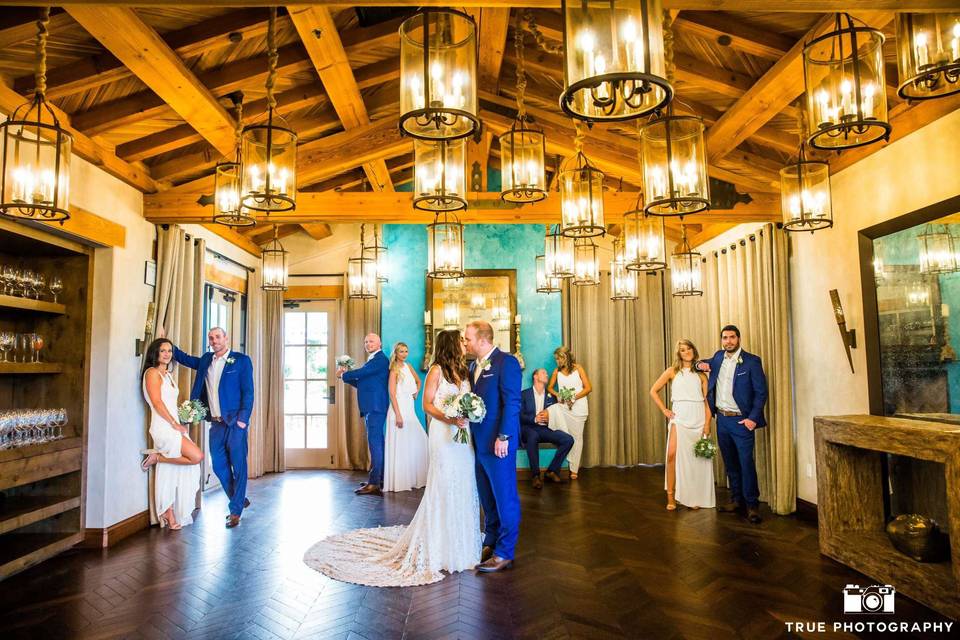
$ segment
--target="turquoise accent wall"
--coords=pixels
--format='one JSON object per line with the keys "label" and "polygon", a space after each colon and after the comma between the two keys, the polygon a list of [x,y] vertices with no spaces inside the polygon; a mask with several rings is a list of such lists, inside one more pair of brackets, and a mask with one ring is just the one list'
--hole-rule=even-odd
{"label": "turquoise accent wall", "polygon": [[[464,239],[466,252],[465,269],[515,269],[517,274],[517,311],[522,315],[521,348],[526,364],[524,372],[524,388],[531,385],[532,370],[542,366],[551,372],[554,365],[552,352],[562,341],[560,296],[556,294],[545,295],[536,292],[535,256],[543,252],[543,227],[539,225],[470,225],[465,226]],[[404,341],[410,348],[409,360],[421,375],[419,367],[424,355],[423,313],[426,305],[427,235],[425,225],[384,225],[383,234],[393,268],[390,281],[382,286],[381,315],[381,330],[385,352],[389,354],[395,342]],[[526,457],[522,455],[522,466],[527,464]],[[553,449],[542,452],[552,456]],[[418,400],[418,413],[423,417]]]}

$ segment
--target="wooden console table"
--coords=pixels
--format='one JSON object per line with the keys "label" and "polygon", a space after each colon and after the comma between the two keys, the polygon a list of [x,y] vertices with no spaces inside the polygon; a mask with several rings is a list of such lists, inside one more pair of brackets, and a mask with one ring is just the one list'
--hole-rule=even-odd
{"label": "wooden console table", "polygon": [[[891,584],[901,593],[955,619],[960,619],[960,426],[950,423],[866,415],[846,415],[814,418],[817,469],[820,552],[884,584]],[[950,537],[951,560],[938,563],[919,563],[897,551],[887,537],[885,527],[881,459],[887,453],[942,463],[945,471],[948,522],[938,523]]]}

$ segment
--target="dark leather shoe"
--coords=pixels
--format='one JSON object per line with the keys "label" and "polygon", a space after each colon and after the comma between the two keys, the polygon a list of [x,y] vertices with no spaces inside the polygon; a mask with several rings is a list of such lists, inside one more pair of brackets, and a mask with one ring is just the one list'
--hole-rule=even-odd
{"label": "dark leather shoe", "polygon": [[482,548],[481,559],[481,563],[488,561],[494,554],[494,548],[490,546],[485,546]]}
{"label": "dark leather shoe", "polygon": [[237,527],[240,523],[241,517],[237,515],[230,515],[227,520],[226,524],[226,528],[233,528]]}
{"label": "dark leather shoe", "polygon": [[740,511],[742,508],[740,503],[735,501],[731,501],[717,508],[718,512],[727,513],[732,513]]}
{"label": "dark leather shoe", "polygon": [[492,557],[476,566],[476,571],[483,573],[491,573],[503,571],[512,568],[513,564],[513,560],[499,557],[500,556],[493,555]]}
{"label": "dark leather shoe", "polygon": [[[251,504],[249,499],[245,498],[243,508],[248,508]],[[228,513],[225,518],[227,519],[225,520],[229,520],[231,516],[232,515]]]}
{"label": "dark leather shoe", "polygon": [[368,495],[383,496],[382,492],[379,486],[374,484],[368,484],[363,487],[355,491],[356,494],[361,495]]}
{"label": "dark leather shoe", "polygon": [[533,476],[532,481],[532,485],[535,489],[539,490],[543,488],[543,482],[538,474],[537,476]]}
{"label": "dark leather shoe", "polygon": [[560,476],[560,475],[552,471],[548,471],[544,476],[551,482],[561,484],[566,484],[568,481]]}
{"label": "dark leather shoe", "polygon": [[750,523],[754,524],[758,524],[762,522],[762,517],[760,516],[758,508],[751,507],[747,509],[747,518]]}

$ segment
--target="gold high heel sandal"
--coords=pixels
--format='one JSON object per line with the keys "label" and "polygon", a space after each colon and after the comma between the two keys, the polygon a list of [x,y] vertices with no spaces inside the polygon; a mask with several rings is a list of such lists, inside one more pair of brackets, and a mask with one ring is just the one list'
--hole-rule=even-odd
{"label": "gold high heel sandal", "polygon": [[674,497],[674,492],[667,492],[668,502],[665,508],[669,511],[676,511],[677,507]]}

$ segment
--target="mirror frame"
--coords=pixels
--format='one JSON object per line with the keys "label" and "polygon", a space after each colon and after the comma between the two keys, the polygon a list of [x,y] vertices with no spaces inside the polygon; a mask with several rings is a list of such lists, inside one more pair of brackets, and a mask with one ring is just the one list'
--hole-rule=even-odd
{"label": "mirror frame", "polygon": [[[473,277],[507,277],[509,282],[510,326],[510,343],[505,350],[511,353],[515,353],[518,327],[514,321],[517,314],[517,274],[516,269],[465,269],[464,280]],[[437,314],[432,305],[434,295],[435,279],[426,277],[426,288],[425,311],[430,311],[433,322],[431,326],[431,338],[435,338],[437,334],[442,328],[442,323],[438,326],[435,321]],[[471,358],[468,353],[468,360]]]}

